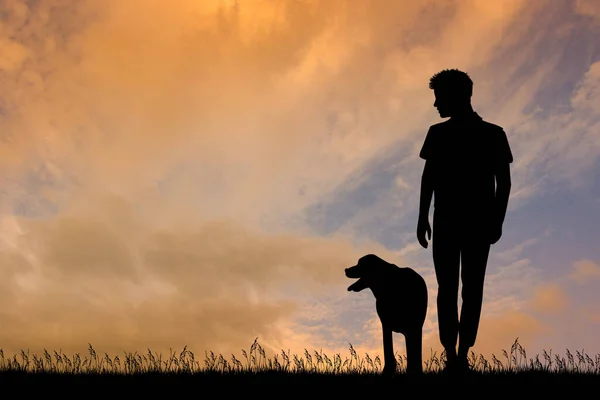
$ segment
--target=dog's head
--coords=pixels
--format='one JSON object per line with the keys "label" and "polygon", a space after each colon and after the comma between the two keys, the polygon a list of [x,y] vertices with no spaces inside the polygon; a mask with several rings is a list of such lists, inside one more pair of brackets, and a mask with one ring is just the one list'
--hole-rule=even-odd
{"label": "dog's head", "polygon": [[350,291],[359,292],[367,288],[370,288],[373,283],[374,278],[378,275],[378,271],[387,263],[382,259],[371,253],[360,258],[356,265],[345,269],[345,274],[347,278],[358,279],[356,282],[349,286],[347,290]]}

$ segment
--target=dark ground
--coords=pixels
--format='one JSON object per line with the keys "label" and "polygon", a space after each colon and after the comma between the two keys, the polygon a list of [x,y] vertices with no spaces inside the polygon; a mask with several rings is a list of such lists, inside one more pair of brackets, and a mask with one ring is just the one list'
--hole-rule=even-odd
{"label": "dark ground", "polygon": [[312,374],[306,373],[300,374],[272,372],[227,374],[211,373],[183,374],[150,373],[130,375],[114,374],[85,374],[77,375],[71,374],[0,372],[0,394],[10,387],[21,386],[51,389],[74,387],[96,388],[105,388],[109,385],[116,385],[121,388],[128,387],[143,389],[154,385],[180,387],[187,386],[204,387],[217,385],[225,391],[232,391],[250,385],[301,385],[306,388],[311,387],[352,387],[358,384],[393,386],[400,385],[415,384],[426,388],[433,384],[476,384],[497,385],[540,386],[546,387],[553,386],[589,387],[593,385],[600,389],[600,375],[571,373],[565,374],[533,372],[517,373],[485,374],[473,373],[464,377],[452,377],[430,372],[420,377],[412,377],[402,374],[389,378],[371,374],[349,374],[331,375],[319,373]]}

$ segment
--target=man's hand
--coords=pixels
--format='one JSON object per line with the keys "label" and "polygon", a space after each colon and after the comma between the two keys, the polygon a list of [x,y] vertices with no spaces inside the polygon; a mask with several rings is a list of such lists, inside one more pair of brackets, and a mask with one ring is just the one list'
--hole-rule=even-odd
{"label": "man's hand", "polygon": [[431,238],[432,231],[427,217],[423,218],[419,218],[417,228],[417,237],[420,244],[423,248],[428,249],[428,242],[426,238],[426,234],[429,241]]}

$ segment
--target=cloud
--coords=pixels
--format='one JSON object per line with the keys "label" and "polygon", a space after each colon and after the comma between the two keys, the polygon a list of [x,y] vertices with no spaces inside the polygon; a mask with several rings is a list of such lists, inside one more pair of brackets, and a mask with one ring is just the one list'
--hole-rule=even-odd
{"label": "cloud", "polygon": [[584,310],[584,313],[589,320],[590,321],[596,323],[600,323],[600,313],[599,313],[594,309],[586,309],[588,310]]}
{"label": "cloud", "polygon": [[556,284],[546,284],[535,289],[532,301],[532,306],[534,310],[543,313],[559,313],[565,310],[568,304],[568,299],[562,288]]}
{"label": "cloud", "polygon": [[575,8],[576,12],[586,16],[592,17],[597,19],[600,18],[600,7],[598,3],[592,0],[575,0]]}
{"label": "cloud", "polygon": [[[304,300],[346,280],[342,271],[367,252],[367,248],[355,245],[345,237],[320,238],[287,233],[263,233],[252,231],[227,220],[206,221],[202,224],[184,223],[157,225],[135,210],[131,202],[117,196],[98,196],[67,213],[47,219],[9,218],[3,224],[2,272],[3,276],[0,317],[5,327],[0,334],[5,350],[17,351],[19,346],[28,346],[33,350],[53,345],[65,349],[80,349],[85,342],[97,345],[104,351],[116,352],[151,347],[164,351],[173,346],[221,350],[245,346],[256,336],[263,338],[262,344],[268,348],[282,341],[284,331],[293,325]],[[369,247],[385,254],[380,245],[370,243]]]}
{"label": "cloud", "polygon": [[600,277],[600,266],[596,263],[590,260],[579,260],[573,263],[573,270],[570,275],[571,279],[580,284],[584,284],[589,282]]}
{"label": "cloud", "polygon": [[523,200],[545,192],[555,185],[565,185],[569,187],[577,187],[587,183],[588,172],[593,168],[599,157],[600,151],[600,144],[597,139],[600,126],[598,122],[598,110],[590,99],[597,90],[599,62],[590,65],[588,70],[576,86],[571,96],[568,110],[551,114],[548,118],[541,118],[541,112],[533,112],[525,117],[523,122],[512,131],[515,142],[514,150],[517,155],[514,167],[514,196],[515,204],[523,204]]}
{"label": "cloud", "polygon": [[491,354],[495,354],[498,359],[503,349],[510,352],[510,347],[517,338],[522,346],[526,349],[533,347],[532,345],[539,336],[547,334],[551,331],[549,327],[533,316],[526,312],[515,310],[492,316],[483,316],[481,322],[481,327],[478,335],[479,339],[476,345],[477,354],[483,354],[488,360],[491,360]]}
{"label": "cloud", "polygon": [[520,242],[512,247],[501,252],[495,254],[495,257],[504,261],[514,261],[518,259],[523,253],[526,249],[540,242],[540,238],[532,237]]}
{"label": "cloud", "polygon": [[[11,177],[38,163],[54,166],[53,181],[69,181],[72,186],[95,185],[119,192],[141,192],[162,181],[182,208],[183,197],[189,198],[187,213],[201,213],[194,203],[202,195],[204,207],[218,214],[258,220],[268,214],[292,214],[340,183],[349,173],[394,140],[410,134],[411,128],[427,114],[430,93],[415,82],[425,82],[439,65],[460,59],[483,63],[491,43],[478,40],[456,45],[467,37],[486,37],[485,33],[494,32],[494,41],[523,2],[512,1],[501,7],[484,7],[473,1],[459,8],[457,2],[442,7],[431,1],[410,5],[356,3],[333,21],[329,13],[343,3],[288,2],[277,5],[266,2],[219,8],[216,1],[201,7],[187,1],[168,8],[159,3],[85,1],[70,9],[58,2],[10,3],[27,15],[24,31],[15,24],[8,32],[30,55],[11,70],[5,93],[16,93],[4,99],[10,104],[19,104],[19,113],[9,113],[7,134],[21,132],[9,151],[28,157],[11,161]],[[442,21],[444,43],[424,34],[430,26],[413,25],[416,17]],[[437,49],[450,46],[457,49],[434,61]],[[408,38],[400,49],[388,35]],[[44,31],[47,39],[41,44],[36,33]],[[478,24],[468,23],[476,13]],[[218,36],[219,50],[211,45]],[[401,122],[403,130],[391,128]]]}

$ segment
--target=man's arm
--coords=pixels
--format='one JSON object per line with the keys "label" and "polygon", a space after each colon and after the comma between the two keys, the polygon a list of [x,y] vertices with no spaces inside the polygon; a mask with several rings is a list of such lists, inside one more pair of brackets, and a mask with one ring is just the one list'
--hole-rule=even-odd
{"label": "man's arm", "polygon": [[494,210],[497,222],[499,222],[501,227],[505,219],[509,199],[511,188],[510,163],[506,162],[497,165],[495,169],[496,187]]}
{"label": "man's arm", "polygon": [[419,221],[423,220],[428,221],[429,212],[432,198],[433,194],[433,175],[432,160],[426,160],[422,175],[421,182],[420,194],[419,217]]}

